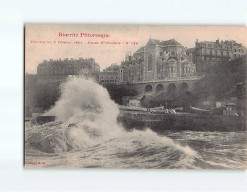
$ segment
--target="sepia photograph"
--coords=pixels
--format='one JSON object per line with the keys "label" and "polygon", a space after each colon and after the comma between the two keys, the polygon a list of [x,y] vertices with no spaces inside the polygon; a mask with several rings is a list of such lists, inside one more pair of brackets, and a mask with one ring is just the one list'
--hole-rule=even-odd
{"label": "sepia photograph", "polygon": [[246,89],[247,71],[247,21],[247,0],[206,0],[154,0],[150,1],[130,0],[69,0],[44,0],[40,1],[20,0],[0,0],[0,48],[1,52],[0,101],[0,194],[8,192],[69,193],[126,193],[137,194],[161,192],[179,194],[229,192],[237,193],[247,191],[247,95]]}
{"label": "sepia photograph", "polygon": [[24,78],[24,168],[87,168],[142,169],[246,169],[247,152],[246,127],[246,104],[247,28],[243,26],[205,26],[131,25],[81,24],[26,24],[24,32],[25,47]]}

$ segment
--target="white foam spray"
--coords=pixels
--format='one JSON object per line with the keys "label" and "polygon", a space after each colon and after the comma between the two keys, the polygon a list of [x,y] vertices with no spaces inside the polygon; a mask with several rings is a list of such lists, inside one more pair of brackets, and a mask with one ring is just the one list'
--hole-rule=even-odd
{"label": "white foam spray", "polygon": [[[63,122],[56,128],[52,128],[53,132],[46,136],[43,135],[31,140],[37,140],[42,146],[47,145],[51,145],[42,150],[46,152],[62,152],[75,149],[85,148],[102,143],[107,140],[118,138],[118,145],[122,145],[124,146],[127,140],[139,141],[143,144],[147,146],[154,144],[158,144],[160,146],[166,146],[174,150],[178,150],[187,155],[191,156],[195,155],[195,151],[188,147],[183,147],[175,143],[169,138],[159,136],[151,130],[147,129],[144,131],[139,131],[135,130],[131,132],[125,131],[117,122],[117,118],[119,114],[119,110],[117,105],[110,97],[107,90],[92,80],[81,77],[72,77],[61,85],[61,98],[56,102],[54,107],[47,112],[48,115],[54,115],[58,121]],[[43,129],[49,129],[52,123],[43,125]],[[41,127],[35,132],[42,132],[43,134],[47,134]],[[69,128],[69,124],[73,124]],[[65,141],[68,145],[64,144]]]}

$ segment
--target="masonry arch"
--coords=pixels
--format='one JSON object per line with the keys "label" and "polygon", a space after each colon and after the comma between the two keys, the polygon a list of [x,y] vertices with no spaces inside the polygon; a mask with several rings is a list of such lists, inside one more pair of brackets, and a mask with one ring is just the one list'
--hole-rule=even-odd
{"label": "masonry arch", "polygon": [[176,85],[174,83],[170,83],[168,86],[168,91],[167,89],[168,95],[173,96],[176,94],[176,89],[177,91]]}
{"label": "masonry arch", "polygon": [[184,82],[180,85],[180,90],[183,94],[184,93],[186,92],[190,90],[189,89],[188,83]]}
{"label": "masonry arch", "polygon": [[153,89],[151,85],[147,85],[144,90],[145,93],[151,93]]}
{"label": "masonry arch", "polygon": [[164,86],[162,84],[158,84],[156,87],[156,92],[155,90],[156,94],[163,92],[164,92]]}

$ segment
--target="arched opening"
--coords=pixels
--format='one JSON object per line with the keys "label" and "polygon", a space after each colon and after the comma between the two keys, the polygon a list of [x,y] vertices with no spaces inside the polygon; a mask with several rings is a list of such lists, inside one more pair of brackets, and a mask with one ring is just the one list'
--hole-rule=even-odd
{"label": "arched opening", "polygon": [[164,92],[164,86],[162,84],[158,84],[156,87],[156,94],[158,94],[162,92]]}
{"label": "arched opening", "polygon": [[167,91],[169,96],[174,97],[176,94],[176,85],[174,83],[170,83],[168,86],[168,91]]}
{"label": "arched opening", "polygon": [[152,91],[152,86],[151,85],[147,85],[145,88],[145,93],[151,93]]}
{"label": "arched opening", "polygon": [[183,93],[186,93],[189,89],[189,87],[187,83],[185,82],[183,83],[182,83],[180,87],[180,91]]}
{"label": "arched opening", "polygon": [[148,59],[148,71],[151,71],[152,69],[153,61],[152,54],[149,54]]}

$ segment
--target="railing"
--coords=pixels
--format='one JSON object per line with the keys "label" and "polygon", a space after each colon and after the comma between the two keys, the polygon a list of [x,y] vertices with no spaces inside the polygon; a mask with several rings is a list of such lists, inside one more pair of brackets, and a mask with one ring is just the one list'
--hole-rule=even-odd
{"label": "railing", "polygon": [[154,80],[148,81],[137,81],[133,82],[133,84],[138,83],[140,84],[145,83],[151,83],[162,82],[177,81],[175,82],[179,81],[192,80],[198,80],[203,78],[203,76],[190,76],[192,77],[187,77],[171,78],[167,78]]}

